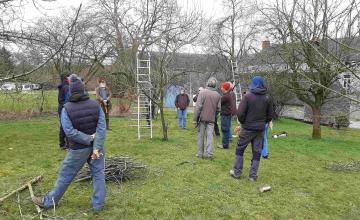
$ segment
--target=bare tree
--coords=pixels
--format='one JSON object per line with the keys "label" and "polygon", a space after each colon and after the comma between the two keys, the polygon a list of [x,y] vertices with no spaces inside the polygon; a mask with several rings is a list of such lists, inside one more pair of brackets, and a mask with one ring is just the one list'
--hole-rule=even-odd
{"label": "bare tree", "polygon": [[113,48],[109,40],[109,34],[103,29],[107,29],[101,25],[101,20],[96,18],[93,13],[84,13],[80,15],[77,22],[69,36],[66,35],[66,30],[72,22],[72,17],[68,16],[68,11],[64,11],[58,16],[43,18],[37,21],[34,26],[29,28],[29,32],[39,41],[28,42],[23,50],[23,51],[28,52],[29,56],[36,57],[40,60],[54,53],[65,39],[68,37],[67,43],[62,48],[60,52],[55,55],[47,65],[54,74],[58,76],[64,72],[79,72],[85,68],[87,73],[84,77],[85,81],[89,81],[96,72],[104,68],[103,61],[111,55]]}
{"label": "bare tree", "polygon": [[157,30],[163,21],[167,10],[168,0],[140,0],[136,1],[128,0],[93,0],[94,9],[102,19],[104,24],[107,25],[109,32],[111,36],[110,40],[114,49],[114,61],[112,73],[108,76],[111,80],[113,89],[118,93],[123,93],[129,90],[133,91],[135,87],[135,67],[134,63],[136,54],[141,43],[143,49],[145,49],[161,38],[162,33]]}
{"label": "bare tree", "polygon": [[[37,71],[46,65],[49,61],[53,59],[62,51],[66,44],[72,33],[80,13],[81,6],[76,10],[75,14],[75,18],[69,24],[66,29],[66,34],[61,42],[55,42],[56,47],[51,53],[45,54],[41,54],[42,56],[41,62],[36,64],[34,68],[26,72],[19,73],[15,73],[11,72],[7,74],[7,76],[0,78],[0,82],[8,80],[12,80],[26,76],[27,76]],[[54,43],[47,40],[52,37],[48,35],[46,40],[39,38],[32,32],[27,32],[23,30],[10,30],[11,26],[11,16],[9,22],[4,25],[4,19],[0,19],[0,21],[3,25],[2,26],[3,30],[1,30],[0,35],[0,39],[4,42],[11,42],[19,47],[26,42],[30,42],[30,44],[34,43],[34,42],[46,44]],[[9,3],[14,1],[8,1],[1,5],[0,10],[6,10],[8,7],[10,10],[10,14],[6,15],[9,16],[16,11],[11,10],[14,6]]]}
{"label": "bare tree", "polygon": [[209,36],[210,44],[206,45],[209,52],[218,56],[219,63],[226,72],[226,80],[230,80],[232,78],[231,71],[231,62],[238,62],[239,58],[247,54],[252,47],[252,44],[256,41],[255,36],[258,30],[257,26],[255,25],[254,18],[255,10],[254,3],[243,0],[224,0],[223,5],[226,16],[214,21],[209,27]]}
{"label": "bare tree", "polygon": [[176,0],[140,0],[136,1],[128,0],[93,0],[94,5],[98,10],[99,16],[103,17],[104,22],[108,25],[109,29],[112,34],[111,41],[114,48],[114,68],[110,77],[114,88],[119,92],[134,91],[136,86],[135,75],[135,64],[136,54],[140,49],[140,54],[146,50],[150,50],[156,53],[156,66],[152,76],[154,96],[150,97],[160,110],[163,132],[163,139],[168,140],[167,127],[164,112],[164,99],[166,86],[174,75],[169,72],[168,65],[171,62],[173,55],[186,45],[192,43],[199,34],[202,29],[200,24],[202,24],[202,15],[194,11],[185,12],[178,4]]}
{"label": "bare tree", "polygon": [[155,31],[161,33],[162,38],[156,41],[153,48],[159,51],[156,56],[156,62],[155,69],[152,76],[152,84],[156,85],[155,90],[155,96],[158,99],[152,101],[159,107],[162,126],[163,136],[163,140],[168,140],[168,126],[165,118],[164,109],[165,92],[170,82],[177,78],[182,76],[184,72],[174,72],[169,67],[170,63],[173,61],[175,54],[185,46],[196,42],[203,30],[203,15],[196,9],[186,12],[177,4],[176,0],[172,0],[167,2],[166,8],[167,10],[163,21]]}
{"label": "bare tree", "polygon": [[266,25],[268,34],[279,44],[275,46],[273,55],[279,56],[289,68],[284,70],[288,75],[287,87],[296,94],[296,97],[311,107],[313,116],[313,129],[312,138],[321,138],[321,129],[320,125],[321,115],[321,108],[328,100],[340,95],[344,95],[345,90],[336,91],[332,88],[338,80],[339,75],[348,69],[344,64],[349,51],[332,42],[329,37],[337,39],[348,46],[356,35],[358,38],[358,30],[356,30],[355,20],[359,15],[359,2],[352,0],[343,1],[333,0],[294,0],[291,2],[283,0],[277,0],[274,4],[259,8],[264,17],[263,21]]}

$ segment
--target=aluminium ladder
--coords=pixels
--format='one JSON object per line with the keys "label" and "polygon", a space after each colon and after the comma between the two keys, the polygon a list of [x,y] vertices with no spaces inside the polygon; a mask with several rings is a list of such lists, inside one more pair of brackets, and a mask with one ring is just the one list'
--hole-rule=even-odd
{"label": "aluminium ladder", "polygon": [[[235,87],[234,88],[235,91],[234,92],[236,96],[236,106],[238,106],[242,98],[242,92],[241,87],[239,74],[238,76],[237,71],[237,62],[232,60],[231,61],[231,67],[233,82]],[[235,77],[237,77],[237,81],[236,79]]]}
{"label": "aluminium ladder", "polygon": [[139,50],[136,54],[136,74],[137,96],[136,105],[134,106],[132,115],[133,115],[132,121],[134,121],[137,123],[134,125],[129,125],[132,127],[137,127],[138,139],[141,139],[141,137],[148,137],[152,138],[153,134],[152,110],[152,100],[148,97],[152,97],[152,88],[150,75],[151,71],[151,65],[150,61],[151,57],[149,52],[140,53]]}

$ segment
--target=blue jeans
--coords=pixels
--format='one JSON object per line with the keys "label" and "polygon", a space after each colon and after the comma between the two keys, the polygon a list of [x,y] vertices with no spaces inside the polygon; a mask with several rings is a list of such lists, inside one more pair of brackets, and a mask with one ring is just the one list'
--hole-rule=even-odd
{"label": "blue jeans", "polygon": [[75,150],[69,149],[67,154],[64,160],[54,189],[50,192],[45,195],[44,200],[44,205],[47,209],[53,207],[53,204],[57,205],[59,201],[79,171],[83,166],[87,162],[90,168],[92,176],[94,190],[92,200],[92,206],[94,210],[100,210],[104,207],[106,192],[105,184],[104,163],[104,156],[97,160],[91,160],[90,156],[91,156],[93,148],[86,148]]}
{"label": "blue jeans", "polygon": [[221,115],[221,130],[223,134],[222,137],[222,144],[224,147],[228,147],[229,145],[230,140],[231,136],[231,115]]}
{"label": "blue jeans", "polygon": [[186,128],[186,121],[187,115],[187,111],[186,109],[182,110],[181,109],[177,109],[178,119],[179,127],[182,128]]}
{"label": "blue jeans", "polygon": [[264,133],[264,139],[263,146],[262,155],[263,157],[267,157],[269,153],[268,148],[268,133],[269,123],[266,123]]}

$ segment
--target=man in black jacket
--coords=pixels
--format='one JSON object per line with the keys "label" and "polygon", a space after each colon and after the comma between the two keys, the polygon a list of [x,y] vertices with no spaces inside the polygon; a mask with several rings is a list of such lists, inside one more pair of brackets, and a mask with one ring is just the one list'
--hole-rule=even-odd
{"label": "man in black jacket", "polygon": [[249,174],[249,181],[257,181],[257,174],[260,162],[262,147],[263,149],[263,142],[265,123],[272,121],[272,104],[269,95],[267,94],[267,90],[264,79],[259,76],[253,78],[250,88],[250,92],[245,95],[239,105],[237,115],[242,126],[236,151],[236,159],[234,169],[230,171],[230,175],[234,178],[240,178],[243,167],[243,155],[247,146],[251,141],[252,145],[252,155],[251,166]]}
{"label": "man in black jacket", "polygon": [[[58,112],[59,118],[61,118],[61,114],[63,107],[69,100],[70,94],[69,87],[69,83],[68,79],[69,73],[65,73],[61,75],[61,84],[58,85]],[[60,120],[59,139],[59,148],[63,150],[67,148],[68,146],[65,133],[64,132],[63,128]]]}

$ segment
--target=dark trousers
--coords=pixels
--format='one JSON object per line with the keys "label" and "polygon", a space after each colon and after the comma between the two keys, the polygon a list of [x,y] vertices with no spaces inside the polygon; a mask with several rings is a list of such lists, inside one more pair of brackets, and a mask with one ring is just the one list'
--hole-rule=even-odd
{"label": "dark trousers", "polygon": [[109,113],[111,108],[111,104],[109,101],[107,105],[106,106],[103,102],[99,103],[101,104],[101,107],[105,115],[106,125],[106,129],[109,129]]}
{"label": "dark trousers", "polygon": [[216,112],[215,117],[214,127],[214,131],[216,136],[220,136],[220,132],[219,127],[217,122],[218,120],[218,112]]}
{"label": "dark trousers", "polygon": [[61,124],[61,114],[62,108],[59,107],[58,109],[58,113],[60,122],[59,135],[59,147],[62,148],[67,148],[67,143],[66,136]]}
{"label": "dark trousers", "polygon": [[222,140],[222,144],[224,148],[228,148],[229,147],[229,143],[231,138],[231,115],[221,115],[221,122]]}
{"label": "dark trousers", "polygon": [[261,154],[261,153],[263,146],[264,131],[253,131],[247,130],[243,128],[240,133],[240,134],[236,150],[236,160],[234,166],[234,170],[236,175],[241,175],[243,167],[243,156],[248,144],[251,143],[252,147],[252,154],[251,167],[249,173],[249,177],[256,179],[257,179],[257,174],[260,162]]}

